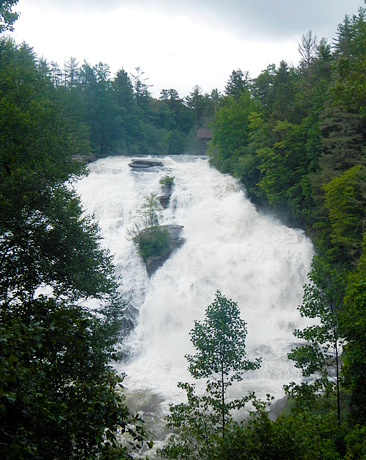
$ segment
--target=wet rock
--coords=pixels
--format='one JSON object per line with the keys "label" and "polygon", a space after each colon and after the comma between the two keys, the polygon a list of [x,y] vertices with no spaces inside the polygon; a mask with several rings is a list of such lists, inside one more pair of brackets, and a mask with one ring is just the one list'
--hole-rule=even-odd
{"label": "wet rock", "polygon": [[120,321],[120,334],[122,338],[128,336],[130,333],[134,328],[137,322],[137,319],[139,314],[139,310],[135,307],[132,305],[131,301],[127,301],[123,312],[123,316]]}
{"label": "wet rock", "polygon": [[162,195],[158,196],[159,201],[161,205],[164,209],[168,208],[172,192],[172,187],[169,187],[165,185],[163,185],[162,188]]}
{"label": "wet rock", "polygon": [[135,326],[134,322],[129,318],[123,317],[121,320],[120,328],[122,337],[124,337],[128,336]]}
{"label": "wet rock", "polygon": [[171,195],[163,194],[165,195],[162,195],[158,196],[158,199],[161,205],[164,209],[168,208],[170,200]]}
{"label": "wet rock", "polygon": [[86,164],[93,162],[96,160],[96,156],[92,154],[75,154],[77,155],[73,155],[72,160],[75,162],[81,163],[85,165]]}
{"label": "wet rock", "polygon": [[288,397],[284,396],[283,398],[279,399],[273,404],[270,406],[270,410],[268,416],[271,421],[275,421],[278,417],[283,411],[286,406],[288,401]]}
{"label": "wet rock", "polygon": [[164,165],[162,161],[151,159],[132,159],[130,163],[129,162],[129,167],[133,169],[134,170],[146,170],[155,167],[161,167]]}

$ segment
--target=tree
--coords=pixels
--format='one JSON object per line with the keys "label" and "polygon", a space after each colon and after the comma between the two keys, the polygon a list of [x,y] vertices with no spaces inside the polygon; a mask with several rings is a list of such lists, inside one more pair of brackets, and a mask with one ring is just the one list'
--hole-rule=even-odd
{"label": "tree", "polygon": [[117,73],[112,83],[112,87],[115,95],[115,98],[119,107],[130,108],[133,104],[133,88],[131,80],[127,72],[122,68]]}
{"label": "tree", "polygon": [[93,458],[107,458],[118,453],[120,459],[131,458],[126,447],[122,447],[120,437],[126,435],[141,441],[144,437],[144,430],[140,420],[132,415],[125,405],[121,387],[123,379],[111,368],[110,359],[113,354],[113,340],[104,321],[79,308],[73,303],[41,296],[30,302],[25,302],[10,310],[2,303],[0,311],[0,332],[1,336],[0,371],[1,384],[0,401],[0,457],[9,460],[28,459],[37,460],[56,458],[61,460]]}
{"label": "tree", "polygon": [[302,35],[300,44],[298,42],[298,50],[301,56],[301,63],[300,65],[306,69],[310,68],[315,58],[318,47],[318,43],[317,36],[313,35],[312,31],[308,31],[307,33]]}
{"label": "tree", "polygon": [[144,76],[145,72],[139,67],[135,67],[136,74],[132,76],[133,85],[135,98],[138,105],[146,108],[146,106],[151,96],[149,90],[152,85],[147,84],[148,78]]}
{"label": "tree", "polygon": [[[318,48],[318,40],[316,35],[313,35],[312,31],[308,31],[307,33],[302,35],[301,41],[298,45],[298,50],[301,56],[301,59],[299,67],[299,71],[302,77],[299,83],[303,93],[303,99],[301,104],[306,111],[311,107],[312,99],[312,93],[315,82],[315,64]],[[301,92],[297,97],[298,99],[301,95]]]}
{"label": "tree", "polygon": [[197,127],[202,126],[203,118],[205,110],[205,98],[202,93],[202,89],[199,85],[195,85],[192,90],[192,91],[186,98],[186,103],[188,107],[194,111],[195,115],[196,125]]}
{"label": "tree", "polygon": [[173,106],[175,102],[180,101],[180,99],[178,91],[174,89],[162,89],[160,93],[160,100],[165,101],[170,101],[170,105]]}
{"label": "tree", "polygon": [[329,213],[329,236],[333,247],[332,249],[333,257],[339,260],[343,260],[347,263],[354,265],[358,260],[360,256],[362,247],[362,240],[365,232],[366,218],[366,167],[359,165],[353,167],[324,185],[325,197],[325,206]]}
{"label": "tree", "polygon": [[336,61],[337,78],[334,87],[334,92],[336,97],[336,101],[353,113],[359,113],[361,117],[365,120],[366,116],[365,103],[365,96],[366,80],[365,76],[366,70],[366,52],[364,44],[366,39],[366,8],[364,7],[359,9],[359,13],[351,18],[346,16],[344,22],[338,26],[338,37],[336,43],[337,60]]}
{"label": "tree", "polygon": [[254,370],[260,367],[260,358],[252,362],[246,359],[246,347],[245,343],[247,332],[245,321],[240,318],[240,312],[237,303],[225,297],[218,290],[215,301],[206,309],[206,314],[204,322],[195,321],[195,328],[190,332],[192,344],[198,352],[194,355],[186,355],[189,365],[189,371],[195,379],[207,378],[207,391],[210,395],[210,400],[214,410],[221,414],[221,422],[222,436],[224,437],[226,418],[231,409],[243,407],[243,400],[226,401],[226,390],[236,381],[241,381],[244,371]]}
{"label": "tree", "polygon": [[[167,458],[190,458],[211,459],[215,444],[218,440],[216,432],[219,428],[222,440],[225,436],[225,431],[231,419],[230,411],[242,408],[252,395],[232,400],[227,399],[227,390],[236,381],[242,381],[244,372],[260,368],[260,359],[248,360],[246,356],[246,340],[247,330],[245,321],[240,318],[240,312],[237,303],[227,298],[217,291],[215,300],[206,310],[204,322],[195,321],[195,325],[190,333],[192,343],[197,351],[196,355],[186,355],[189,365],[189,370],[194,379],[206,379],[206,393],[201,397],[196,395],[194,385],[180,383],[178,386],[184,389],[187,394],[187,403],[170,407],[170,414],[167,418],[169,428],[176,428],[176,433],[171,438],[168,445],[162,451]],[[199,457],[191,456],[192,452],[198,452]]]}
{"label": "tree", "polygon": [[247,89],[243,89],[240,98],[228,97],[224,99],[216,114],[216,120],[213,126],[213,138],[208,153],[211,158],[211,162],[223,173],[231,173],[235,174],[235,167],[237,159],[246,153],[246,149],[249,142],[250,118],[251,112],[258,112],[258,106],[253,99]]}
{"label": "tree", "polygon": [[257,102],[260,102],[264,109],[268,108],[269,109],[268,105],[269,99],[273,86],[275,75],[276,69],[274,64],[269,64],[266,69],[261,72],[259,76],[252,81],[251,92],[253,94],[254,98]]}
{"label": "tree", "polygon": [[344,299],[344,306],[340,314],[340,320],[341,330],[346,339],[346,343],[343,356],[344,362],[344,382],[346,387],[350,389],[351,393],[351,416],[355,424],[366,425],[366,365],[365,361],[366,345],[366,338],[365,334],[366,326],[366,288],[365,284],[366,274],[366,236],[364,235],[361,255],[355,271],[349,275],[347,281],[347,287]]}
{"label": "tree", "polygon": [[273,84],[270,93],[270,98],[269,100],[271,116],[276,120],[293,122],[297,120],[296,114],[293,107],[293,103],[295,96],[295,86],[296,74],[293,68],[290,67],[286,62],[282,60],[279,66],[276,70],[273,80]]}
{"label": "tree", "polygon": [[75,57],[70,57],[68,61],[64,64],[65,85],[69,88],[73,88],[78,82],[79,73],[80,69],[79,68],[79,64],[76,59]]}
{"label": "tree", "polygon": [[249,71],[244,72],[240,69],[237,70],[232,72],[228,81],[225,87],[225,93],[227,96],[231,96],[235,98],[235,99],[239,99],[244,89],[248,89],[249,83]]}
{"label": "tree", "polygon": [[[117,437],[131,429],[132,438],[142,440],[144,435],[131,428],[135,423],[125,405],[120,386],[122,380],[111,367],[111,361],[117,358],[117,334],[124,303],[118,293],[118,283],[108,251],[101,248],[98,227],[91,217],[84,216],[80,201],[72,189],[72,181],[84,172],[82,165],[73,158],[81,145],[74,119],[59,102],[59,90],[53,87],[44,65],[39,66],[32,50],[25,44],[18,47],[10,40],[0,40],[0,338],[0,457],[11,460],[57,458],[61,459],[110,458],[128,458],[129,454]],[[86,301],[93,301],[98,305],[93,314],[88,310]]]}
{"label": "tree", "polygon": [[309,126],[308,119],[305,119],[301,125],[297,125],[290,123],[286,120],[277,122],[271,133],[273,143],[271,147],[262,147],[257,150],[257,155],[260,161],[259,169],[261,173],[262,178],[258,185],[265,193],[268,201],[276,210],[288,218],[291,217],[301,222],[303,212],[308,204],[308,197],[305,196],[306,189],[304,185],[311,166],[311,158],[307,157],[306,142]]}
{"label": "tree", "polygon": [[[335,386],[337,398],[337,419],[339,425],[341,416],[340,399],[340,351],[343,341],[340,335],[338,318],[344,293],[345,283],[343,274],[327,265],[322,259],[315,257],[312,270],[308,276],[311,282],[304,287],[303,303],[299,308],[301,316],[317,320],[317,324],[306,327],[302,330],[295,330],[294,336],[307,342],[303,345],[298,346],[287,356],[295,362],[295,367],[301,369],[304,377],[314,377],[313,383],[303,383],[299,385],[292,383],[287,388],[291,395],[301,397],[312,396],[320,391],[331,393]],[[331,367],[335,369],[334,376],[330,371]]]}
{"label": "tree", "polygon": [[13,12],[12,9],[18,2],[18,0],[0,0],[0,33],[8,30],[12,32],[14,23],[18,18],[20,13]]}
{"label": "tree", "polygon": [[80,70],[80,88],[83,92],[86,107],[85,114],[85,121],[90,128],[91,144],[94,152],[105,155],[115,153],[119,145],[121,137],[123,131],[119,125],[117,101],[115,101],[114,94],[111,83],[109,79],[110,74],[110,70],[108,65],[100,63],[92,67],[85,62]]}

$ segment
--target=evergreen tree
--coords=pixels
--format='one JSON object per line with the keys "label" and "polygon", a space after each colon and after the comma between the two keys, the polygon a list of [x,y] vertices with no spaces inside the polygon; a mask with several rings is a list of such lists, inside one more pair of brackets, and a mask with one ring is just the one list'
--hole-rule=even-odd
{"label": "evergreen tree", "polygon": [[225,87],[225,95],[234,97],[235,99],[239,99],[244,89],[248,89],[249,85],[249,72],[244,72],[240,69],[232,72],[228,81]]}

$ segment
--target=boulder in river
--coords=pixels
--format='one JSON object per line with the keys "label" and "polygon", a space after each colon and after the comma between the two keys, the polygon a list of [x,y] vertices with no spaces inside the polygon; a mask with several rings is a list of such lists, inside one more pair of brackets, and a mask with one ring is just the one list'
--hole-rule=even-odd
{"label": "boulder in river", "polygon": [[160,167],[164,166],[163,162],[158,160],[150,159],[132,159],[130,163],[129,162],[129,167],[133,169],[134,170],[146,170],[150,169],[154,167]]}

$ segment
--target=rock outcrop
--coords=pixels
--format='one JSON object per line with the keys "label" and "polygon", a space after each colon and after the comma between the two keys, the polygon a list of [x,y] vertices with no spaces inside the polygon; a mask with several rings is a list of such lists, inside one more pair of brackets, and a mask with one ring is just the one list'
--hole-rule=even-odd
{"label": "rock outcrop", "polygon": [[132,159],[130,163],[129,162],[129,167],[133,169],[134,170],[148,170],[154,167],[161,167],[164,165],[162,161],[151,159]]}
{"label": "rock outcrop", "polygon": [[172,187],[169,187],[165,185],[163,185],[162,188],[162,193],[158,198],[161,205],[164,209],[168,208],[172,192]]}
{"label": "rock outcrop", "polygon": [[84,164],[84,165],[95,161],[97,158],[95,155],[91,154],[77,154],[72,156],[72,161]]}
{"label": "rock outcrop", "polygon": [[180,236],[184,226],[173,224],[170,225],[162,225],[161,227],[168,231],[171,239],[171,245],[170,250],[163,255],[155,256],[148,257],[145,262],[147,271],[150,277],[158,268],[160,268],[170,256],[173,251],[181,246],[186,241]]}

